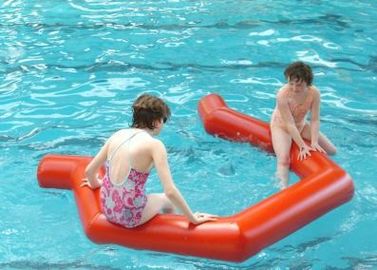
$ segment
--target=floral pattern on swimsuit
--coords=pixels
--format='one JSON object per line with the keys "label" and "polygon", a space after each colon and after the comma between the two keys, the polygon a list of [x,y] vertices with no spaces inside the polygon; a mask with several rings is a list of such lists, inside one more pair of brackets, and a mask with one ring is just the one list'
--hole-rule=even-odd
{"label": "floral pattern on swimsuit", "polygon": [[147,202],[147,197],[145,194],[145,184],[149,174],[137,171],[135,169],[131,169],[129,175],[124,182],[118,185],[114,184],[110,181],[108,164],[106,164],[106,173],[100,191],[101,206],[104,214],[109,221],[123,226],[127,228],[132,228],[138,226],[140,223],[143,211]]}

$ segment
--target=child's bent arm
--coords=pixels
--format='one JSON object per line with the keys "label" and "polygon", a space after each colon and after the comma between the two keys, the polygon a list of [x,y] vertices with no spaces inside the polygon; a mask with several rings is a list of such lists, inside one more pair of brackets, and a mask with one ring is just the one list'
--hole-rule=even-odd
{"label": "child's bent arm", "polygon": [[97,173],[100,167],[102,166],[106,159],[107,155],[107,151],[108,143],[106,143],[101,149],[98,153],[91,161],[88,165],[85,170],[85,174],[87,178],[87,184],[92,188],[96,188],[100,186],[102,184],[97,177]]}
{"label": "child's bent arm", "polygon": [[318,143],[320,124],[320,95],[318,90],[314,89],[314,96],[313,103],[311,109],[311,145],[316,144]]}

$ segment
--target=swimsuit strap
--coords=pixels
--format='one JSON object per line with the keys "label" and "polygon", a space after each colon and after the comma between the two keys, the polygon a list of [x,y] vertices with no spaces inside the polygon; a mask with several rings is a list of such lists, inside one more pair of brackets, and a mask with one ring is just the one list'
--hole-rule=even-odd
{"label": "swimsuit strap", "polygon": [[128,138],[118,145],[116,149],[114,149],[110,155],[110,156],[108,160],[109,163],[111,161],[113,157],[116,153],[122,146],[128,142],[134,137],[138,134],[143,133],[141,132],[145,132],[143,130],[141,131],[136,132],[133,134]]}
{"label": "swimsuit strap", "polygon": [[[110,170],[111,164],[111,160],[116,153],[119,149],[133,138],[138,134],[146,131],[143,130],[141,131],[136,132],[129,137],[117,146],[115,150],[114,149],[110,155],[110,158],[107,160],[108,172],[109,181],[114,185],[115,184],[111,182]],[[128,155],[129,169],[128,175],[129,175],[130,172],[132,167],[132,164],[130,155]],[[128,178],[128,176],[127,176],[125,180],[126,182]],[[122,182],[123,184],[124,182],[124,181]]]}

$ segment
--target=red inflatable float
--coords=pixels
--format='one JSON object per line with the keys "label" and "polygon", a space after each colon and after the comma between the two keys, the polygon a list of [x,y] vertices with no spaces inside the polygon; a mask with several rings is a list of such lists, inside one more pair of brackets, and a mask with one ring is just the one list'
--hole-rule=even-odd
{"label": "red inflatable float", "polygon": [[[38,167],[37,177],[41,187],[69,189],[73,190],[84,230],[90,240],[96,243],[107,244],[118,244],[130,248],[143,249],[238,262],[244,261],[264,248],[281,239],[336,207],[346,202],[352,198],[354,191],[352,179],[347,173],[325,155],[315,152],[307,160],[299,162],[292,158],[292,170],[302,177],[300,181],[286,189],[252,206],[233,216],[220,218],[216,221],[195,226],[189,223],[185,217],[179,215],[163,214],[157,216],[147,223],[136,228],[128,229],[108,222],[100,210],[99,191],[80,187],[81,180],[84,176],[84,171],[91,158],[76,156],[50,155],[43,157]],[[228,108],[220,96],[212,94],[203,98],[199,104],[199,112],[207,132],[231,140],[248,142],[267,150],[272,151],[268,124]],[[297,156],[298,150],[294,145],[290,155]]]}

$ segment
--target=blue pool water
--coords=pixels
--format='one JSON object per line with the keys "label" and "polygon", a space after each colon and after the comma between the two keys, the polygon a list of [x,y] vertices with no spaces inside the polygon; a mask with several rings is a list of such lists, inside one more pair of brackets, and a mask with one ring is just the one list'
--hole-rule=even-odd
{"label": "blue pool water", "polygon": [[[377,186],[376,181],[377,137],[377,8],[373,0],[351,1],[308,0],[300,1],[224,1],[101,1],[97,0],[37,1],[7,0],[0,4],[0,162],[2,177],[0,192],[0,269],[343,269],[377,269],[376,223],[377,219]],[[160,136],[167,144],[173,175],[177,185],[193,209],[223,215],[231,215],[277,192],[274,181],[275,157],[245,144],[231,143],[206,134],[197,113],[197,103],[202,96],[212,92],[222,95],[230,107],[267,121],[273,109],[275,92],[284,81],[282,74],[287,64],[299,58],[314,67],[315,85],[321,90],[321,128],[340,150],[333,159],[353,176],[356,188],[353,200],[312,223],[240,264],[145,251],[134,250],[112,245],[98,245],[89,241],[83,232],[72,193],[68,191],[40,189],[35,174],[39,160],[47,153],[94,155],[106,138],[113,132],[128,125],[130,121],[129,107],[137,95],[147,92],[161,96],[169,103],[174,115]],[[154,173],[147,187],[150,192],[162,191]]]}

